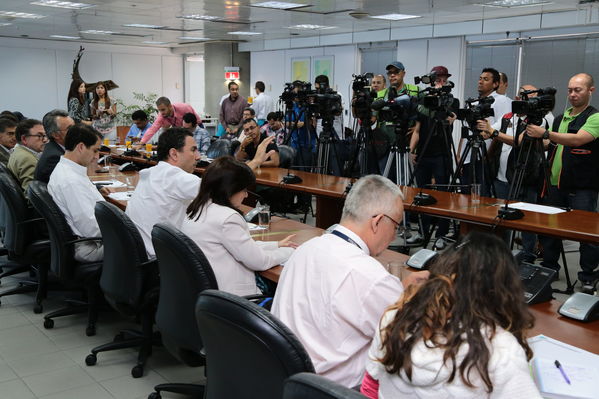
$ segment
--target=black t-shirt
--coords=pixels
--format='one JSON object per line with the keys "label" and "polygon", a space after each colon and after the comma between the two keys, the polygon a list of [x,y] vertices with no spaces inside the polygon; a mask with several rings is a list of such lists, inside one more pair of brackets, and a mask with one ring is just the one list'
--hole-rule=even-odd
{"label": "black t-shirt", "polygon": [[[260,139],[258,145],[254,145],[253,141],[245,147],[245,151],[248,157],[248,160],[252,160],[256,155],[257,147],[260,143],[268,137],[265,132],[260,135]],[[267,153],[271,150],[276,150],[274,151],[279,152],[277,145],[273,142],[267,146],[266,151]],[[234,154],[238,149],[241,144],[239,141],[235,141],[233,151]]]}

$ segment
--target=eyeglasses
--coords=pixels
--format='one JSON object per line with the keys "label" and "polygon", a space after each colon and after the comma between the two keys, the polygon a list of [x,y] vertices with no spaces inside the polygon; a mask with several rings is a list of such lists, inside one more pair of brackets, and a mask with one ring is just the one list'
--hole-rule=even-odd
{"label": "eyeglasses", "polygon": [[403,71],[399,70],[389,70],[388,72],[387,70],[387,75],[396,75],[401,73]]}
{"label": "eyeglasses", "polygon": [[[396,231],[400,233],[402,233],[405,231],[405,227],[400,223],[391,217],[386,214],[383,214],[383,216],[387,218],[392,222],[394,223]],[[374,215],[373,218],[378,216],[379,215]]]}
{"label": "eyeglasses", "polygon": [[42,140],[49,138],[44,134],[38,133],[40,134],[27,134],[26,137],[36,137]]}

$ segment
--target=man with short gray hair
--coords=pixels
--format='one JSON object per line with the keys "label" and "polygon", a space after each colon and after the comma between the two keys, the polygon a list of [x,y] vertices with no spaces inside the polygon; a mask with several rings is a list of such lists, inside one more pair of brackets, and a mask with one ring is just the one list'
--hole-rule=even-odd
{"label": "man with short gray hair", "polygon": [[40,158],[37,164],[34,175],[35,180],[39,180],[43,182],[48,183],[51,174],[61,157],[65,152],[64,144],[66,133],[69,127],[75,124],[74,120],[69,116],[68,112],[58,109],[54,109],[46,114],[43,118],[42,122],[49,141],[45,146]]}
{"label": "man with short gray hair", "polygon": [[402,282],[386,270],[374,257],[380,255],[395,237],[403,215],[402,191],[392,181],[379,175],[369,175],[360,179],[353,187],[346,198],[341,221],[330,233],[311,239],[297,248],[284,267],[274,299],[272,313],[281,319],[298,337],[311,357],[317,373],[348,387],[357,386],[362,380],[369,346],[376,331],[381,317],[386,308],[397,301],[406,285],[428,276],[428,272],[413,273]]}

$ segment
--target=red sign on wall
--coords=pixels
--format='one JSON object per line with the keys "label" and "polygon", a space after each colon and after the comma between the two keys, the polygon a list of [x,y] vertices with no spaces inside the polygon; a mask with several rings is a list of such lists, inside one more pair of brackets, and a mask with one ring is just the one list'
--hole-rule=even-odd
{"label": "red sign on wall", "polygon": [[230,80],[235,80],[239,79],[239,72],[225,72],[225,79]]}

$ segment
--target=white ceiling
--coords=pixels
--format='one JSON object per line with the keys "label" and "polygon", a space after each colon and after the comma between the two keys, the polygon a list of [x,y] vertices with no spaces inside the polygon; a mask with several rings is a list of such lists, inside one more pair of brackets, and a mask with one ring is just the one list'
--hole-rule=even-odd
{"label": "white ceiling", "polygon": [[[75,41],[144,46],[156,46],[143,41],[156,41],[167,42],[162,47],[182,47],[194,41],[177,39],[181,36],[189,36],[207,38],[216,41],[238,41],[275,39],[356,32],[396,27],[438,24],[572,10],[589,6],[579,5],[579,0],[554,0],[552,4],[542,6],[509,8],[483,7],[475,4],[490,0],[288,0],[311,6],[292,11],[267,9],[250,6],[262,0],[143,0],[138,1],[118,0],[75,0],[96,6],[78,11],[29,4],[32,0],[0,0],[0,11],[11,11],[41,14],[46,18],[36,19],[8,18],[0,16],[0,37],[19,37],[54,40],[49,35],[81,36],[81,40]],[[422,17],[394,23],[370,18],[357,19],[350,16],[349,11],[363,11],[371,15],[394,13],[417,15]],[[334,29],[301,31],[287,28],[298,24],[313,24],[334,26]],[[198,14],[220,17],[222,21],[200,21],[178,18],[187,14]],[[160,25],[168,29],[155,29],[122,27],[130,23]],[[228,31],[257,31],[262,35],[247,37],[228,35]],[[86,34],[80,31],[91,29],[118,32],[110,35]],[[5,27],[1,23],[12,23]]]}

